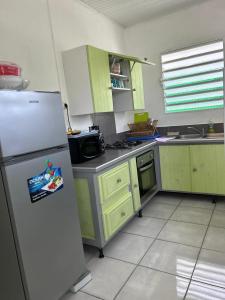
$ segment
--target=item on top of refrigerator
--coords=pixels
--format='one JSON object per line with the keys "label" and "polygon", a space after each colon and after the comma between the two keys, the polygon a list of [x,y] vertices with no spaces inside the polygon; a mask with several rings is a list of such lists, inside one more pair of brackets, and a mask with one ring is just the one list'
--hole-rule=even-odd
{"label": "item on top of refrigerator", "polygon": [[23,77],[21,75],[22,70],[21,67],[14,63],[5,61],[0,61],[0,89],[7,89],[18,90],[22,90],[27,88],[29,84],[29,80],[23,79]]}

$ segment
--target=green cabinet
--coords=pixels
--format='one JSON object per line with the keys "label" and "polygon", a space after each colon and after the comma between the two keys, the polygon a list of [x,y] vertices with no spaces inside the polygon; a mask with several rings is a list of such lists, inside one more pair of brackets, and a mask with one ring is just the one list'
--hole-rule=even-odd
{"label": "green cabinet", "polygon": [[88,180],[85,178],[76,178],[74,181],[75,186],[76,196],[78,207],[79,217],[82,236],[83,237],[89,239],[95,239],[95,233],[94,228],[92,211],[91,204],[90,193],[89,189]]}
{"label": "green cabinet", "polygon": [[90,75],[91,87],[93,99],[94,111],[95,113],[102,112],[109,112],[113,111],[113,103],[111,85],[110,74],[109,63],[108,52],[91,46],[87,46],[88,63]]}
{"label": "green cabinet", "polygon": [[224,145],[214,145],[215,151],[215,162],[214,162],[216,165],[216,177],[217,193],[221,195],[225,195],[225,150]]}
{"label": "green cabinet", "polygon": [[191,169],[192,175],[191,173],[192,185],[192,192],[201,193],[218,194],[217,185],[217,173],[216,154],[216,150],[215,145],[192,145],[189,147],[190,151]]}
{"label": "green cabinet", "polygon": [[160,146],[159,152],[160,156],[161,182],[163,190],[168,190],[184,192],[225,195],[225,156],[224,145],[213,144],[211,145],[193,145],[171,146]]}
{"label": "green cabinet", "polygon": [[144,109],[145,108],[144,97],[143,78],[142,73],[142,64],[137,62],[130,62],[131,70],[131,76],[132,88],[133,102],[134,110]]}
{"label": "green cabinet", "polygon": [[160,164],[161,172],[162,190],[180,191],[184,191],[189,192],[191,191],[191,175],[190,168],[189,147],[187,146],[160,146],[159,152],[160,154]]}
{"label": "green cabinet", "polygon": [[132,158],[129,163],[130,163],[130,167],[131,185],[131,189],[133,197],[133,201],[134,209],[136,212],[141,206],[140,196],[139,187],[138,176],[137,171],[136,158]]}

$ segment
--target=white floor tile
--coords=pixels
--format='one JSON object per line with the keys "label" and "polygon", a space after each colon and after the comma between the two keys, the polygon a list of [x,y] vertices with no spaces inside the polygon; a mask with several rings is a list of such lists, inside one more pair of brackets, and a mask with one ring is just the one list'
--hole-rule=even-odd
{"label": "white floor tile", "polygon": [[224,227],[225,229],[225,210],[215,210],[212,216],[212,218],[210,224],[212,226]]}
{"label": "white floor tile", "polygon": [[158,239],[175,242],[183,244],[197,247],[201,247],[202,242],[206,231],[207,227],[203,225],[187,223],[174,221],[168,221],[168,222],[162,230],[158,237]]}
{"label": "white floor tile", "polygon": [[210,226],[208,229],[203,245],[203,248],[208,249],[224,252],[225,252],[225,228],[222,228]]}
{"label": "white floor tile", "polygon": [[95,300],[99,299],[95,297],[84,293],[83,292],[79,292],[75,294],[71,293],[67,293],[64,297],[60,298],[60,300]]}
{"label": "white floor tile", "polygon": [[176,275],[190,278],[192,274],[197,258],[200,249],[193,247],[164,241],[156,240],[141,261],[140,264],[141,265],[162,271],[170,273]]}
{"label": "white floor tile", "polygon": [[183,299],[189,283],[189,280],[149,269],[142,267],[138,267],[129,279],[121,291],[116,299],[119,300],[167,300],[165,299],[172,300]]}
{"label": "white floor tile", "polygon": [[209,284],[225,288],[225,257],[224,253],[222,253],[214,251],[202,249],[194,272],[193,277],[194,280],[203,282]]}
{"label": "white floor tile", "polygon": [[156,218],[167,219],[171,216],[174,211],[176,207],[176,206],[168,204],[162,203],[152,202],[154,203],[149,203],[143,210],[143,216],[151,217]]}
{"label": "white floor tile", "polygon": [[212,214],[212,210],[204,208],[190,207],[178,207],[173,214],[170,219],[173,220],[187,222],[198,224],[208,225]]}
{"label": "white floor tile", "polygon": [[221,300],[225,299],[225,290],[214,286],[205,284],[198,282],[192,281],[189,287],[188,292],[186,296],[185,300]]}
{"label": "white floor tile", "polygon": [[102,259],[96,258],[92,258],[87,265],[87,267],[90,271],[92,275],[92,281],[85,286],[82,290],[87,293],[107,300],[112,300],[126,281],[134,269],[135,265],[106,257]]}
{"label": "white floor tile", "polygon": [[185,195],[185,196],[180,204],[180,207],[191,207],[202,208],[213,209],[215,206],[214,202],[213,204],[212,201],[212,197],[208,196],[210,197],[199,195]]}
{"label": "white floor tile", "polygon": [[159,233],[164,225],[165,225],[166,222],[167,221],[158,219],[145,217],[139,218],[137,217],[131,221],[123,230],[123,232],[125,232],[133,234],[141,235],[143,236],[155,238]]}
{"label": "white floor tile", "polygon": [[136,235],[124,233],[120,233],[104,248],[104,252],[105,256],[107,256],[129,262],[137,264],[146,252],[152,243],[154,239],[148,237],[144,237]]}

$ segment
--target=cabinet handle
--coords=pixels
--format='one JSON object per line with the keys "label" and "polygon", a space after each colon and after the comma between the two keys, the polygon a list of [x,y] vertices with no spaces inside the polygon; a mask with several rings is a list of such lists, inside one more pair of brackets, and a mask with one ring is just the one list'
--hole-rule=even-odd
{"label": "cabinet handle", "polygon": [[110,85],[109,89],[112,90],[112,87]]}
{"label": "cabinet handle", "polygon": [[197,169],[195,168],[193,168],[193,172],[197,172]]}
{"label": "cabinet handle", "polygon": [[138,188],[138,184],[134,184],[134,188]]}
{"label": "cabinet handle", "polygon": [[118,178],[117,181],[117,183],[120,183],[122,181],[121,178]]}
{"label": "cabinet handle", "polygon": [[121,217],[123,217],[127,214],[125,212],[121,212]]}

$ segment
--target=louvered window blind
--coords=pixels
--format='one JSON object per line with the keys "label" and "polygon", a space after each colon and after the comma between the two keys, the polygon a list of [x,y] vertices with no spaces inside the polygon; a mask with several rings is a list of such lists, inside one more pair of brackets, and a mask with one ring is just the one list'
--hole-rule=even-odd
{"label": "louvered window blind", "polygon": [[183,50],[171,52],[161,56],[162,70],[162,81],[164,93],[165,110],[168,113],[201,110],[217,108],[224,108],[224,56],[223,41],[219,41]]}

